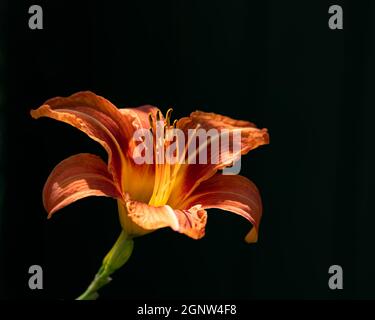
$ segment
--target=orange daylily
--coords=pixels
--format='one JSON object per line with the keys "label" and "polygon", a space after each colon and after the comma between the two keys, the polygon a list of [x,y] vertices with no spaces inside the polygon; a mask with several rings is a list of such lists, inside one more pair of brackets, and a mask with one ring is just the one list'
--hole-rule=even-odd
{"label": "orange daylily", "polygon": [[[235,213],[247,219],[254,226],[244,239],[248,242],[256,242],[262,210],[261,200],[258,189],[249,179],[239,175],[222,175],[220,170],[230,165],[235,159],[235,154],[217,154],[219,161],[202,164],[136,164],[132,156],[137,143],[132,137],[136,130],[142,128],[150,128],[155,136],[155,120],[164,121],[167,129],[171,127],[169,111],[164,119],[158,108],[148,105],[137,108],[119,109],[106,99],[91,92],[79,92],[68,97],[58,97],[48,100],[39,108],[31,111],[32,118],[48,117],[67,123],[77,128],[102,145],[108,153],[108,165],[96,155],[84,153],[72,156],[59,163],[52,171],[44,187],[43,194],[43,202],[49,218],[59,210],[73,202],[89,196],[102,196],[111,197],[117,200],[121,225],[129,239],[145,234],[160,228],[167,227],[196,239],[203,237],[207,218],[206,209],[217,208]],[[241,155],[245,154],[251,150],[269,142],[269,137],[266,129],[258,129],[253,123],[234,119],[216,114],[197,111],[173,124],[187,134],[188,129],[200,127],[206,129],[227,129],[231,132],[241,131]],[[187,150],[189,140],[185,139],[186,143],[183,152]]]}

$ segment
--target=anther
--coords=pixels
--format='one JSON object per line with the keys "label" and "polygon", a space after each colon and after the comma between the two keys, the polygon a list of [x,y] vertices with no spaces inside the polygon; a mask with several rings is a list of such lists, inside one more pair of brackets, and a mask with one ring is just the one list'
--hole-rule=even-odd
{"label": "anther", "polygon": [[168,128],[170,126],[170,122],[172,111],[173,113],[173,108],[169,108],[166,114],[166,123]]}
{"label": "anther", "polygon": [[149,125],[150,123],[150,128],[153,128],[153,117],[151,111],[148,115]]}
{"label": "anther", "polygon": [[161,112],[158,110],[156,114],[156,120],[159,121],[160,121],[161,117]]}

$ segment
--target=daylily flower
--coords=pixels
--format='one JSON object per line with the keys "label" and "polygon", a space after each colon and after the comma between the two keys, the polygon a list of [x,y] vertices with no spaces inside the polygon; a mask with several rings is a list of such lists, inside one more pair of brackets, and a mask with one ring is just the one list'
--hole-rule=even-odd
{"label": "daylily flower", "polygon": [[[137,164],[134,160],[134,152],[138,142],[132,137],[137,129],[150,129],[154,138],[157,130],[156,121],[163,121],[167,130],[174,127],[182,130],[186,136],[184,150],[178,150],[185,155],[190,142],[187,136],[188,129],[202,128],[206,129],[226,129],[232,132],[239,131],[241,135],[240,154],[246,154],[251,150],[269,142],[269,137],[266,129],[258,129],[253,123],[234,119],[216,114],[197,111],[171,124],[171,111],[164,117],[156,107],[148,105],[137,108],[119,109],[106,99],[91,92],[79,92],[69,97],[57,97],[49,100],[36,110],[31,111],[32,118],[48,117],[67,123],[77,128],[102,145],[108,153],[108,165],[96,155],[84,153],[74,155],[60,162],[52,171],[45,184],[43,191],[43,202],[49,218],[57,211],[77,200],[90,196],[102,196],[111,197],[117,200],[120,221],[123,231],[118,241],[104,260],[103,267],[82,299],[95,298],[97,289],[108,282],[108,275],[125,263],[130,256],[133,245],[132,239],[164,227],[169,227],[194,239],[198,239],[204,236],[207,217],[206,209],[216,208],[235,213],[247,219],[253,226],[244,239],[248,242],[256,242],[262,211],[262,204],[258,189],[249,179],[239,175],[222,175],[220,170],[230,165],[240,155],[229,152],[216,154],[217,159],[206,164],[171,163]],[[168,141],[162,139],[161,143],[167,145]],[[206,148],[210,148],[209,141]]]}

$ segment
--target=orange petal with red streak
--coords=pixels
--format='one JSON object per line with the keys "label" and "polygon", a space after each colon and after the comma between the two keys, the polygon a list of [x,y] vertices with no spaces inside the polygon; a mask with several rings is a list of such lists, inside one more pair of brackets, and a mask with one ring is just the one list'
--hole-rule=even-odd
{"label": "orange petal with red streak", "polygon": [[66,159],[61,162],[53,169],[46,182],[43,191],[43,203],[49,218],[57,211],[66,206],[80,199],[91,196],[103,196],[117,198],[122,198],[120,192],[113,183],[112,177],[107,168],[106,164],[97,156],[90,154],[77,154]]}
{"label": "orange petal with red streak", "polygon": [[185,140],[188,141],[188,129],[193,129],[198,127],[207,130],[214,129],[221,130],[226,128],[231,136],[234,131],[241,131],[241,138],[240,155],[233,152],[233,145],[231,137],[229,143],[227,150],[223,149],[219,143],[220,148],[211,155],[211,144],[209,140],[207,146],[207,164],[199,164],[197,156],[197,164],[186,164],[182,165],[180,175],[178,191],[174,193],[171,201],[172,205],[188,197],[199,185],[199,184],[213,176],[218,170],[222,169],[231,164],[231,162],[238,160],[238,157],[245,154],[259,146],[269,143],[269,137],[267,129],[258,129],[253,123],[246,121],[233,119],[219,114],[198,111],[191,113],[189,118],[183,118],[179,120],[177,127],[184,131],[186,136]]}
{"label": "orange petal with red streak", "polygon": [[189,207],[192,205],[201,205],[203,209],[216,208],[235,213],[245,218],[254,225],[253,227],[247,235],[245,239],[248,243],[257,242],[259,225],[262,213],[262,204],[259,192],[255,184],[245,177],[237,175],[225,175],[217,174],[200,184],[185,202],[179,204],[178,207]]}

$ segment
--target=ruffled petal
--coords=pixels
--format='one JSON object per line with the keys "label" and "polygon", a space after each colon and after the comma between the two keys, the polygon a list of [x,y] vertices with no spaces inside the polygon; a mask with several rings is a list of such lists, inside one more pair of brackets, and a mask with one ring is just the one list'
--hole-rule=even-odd
{"label": "ruffled petal", "polygon": [[[124,228],[128,232],[133,233],[132,236],[138,236],[152,231],[158,229],[166,227],[170,227],[175,231],[182,233],[194,239],[199,239],[204,236],[207,217],[206,211],[202,209],[200,205],[193,206],[188,209],[182,210],[175,210],[167,205],[156,207],[141,202],[129,200],[124,204],[122,204],[122,210],[120,207],[120,220]],[[130,221],[137,226],[135,227],[130,225]]]}
{"label": "ruffled petal", "polygon": [[216,208],[235,213],[245,218],[253,224],[253,227],[247,235],[245,239],[248,243],[256,242],[258,238],[259,225],[262,213],[262,204],[259,192],[255,184],[245,177],[237,175],[225,175],[217,174],[209,179],[201,183],[190,196],[190,197],[176,207],[180,208],[189,207],[193,205],[200,205],[203,209]]}
{"label": "ruffled petal", "polygon": [[194,125],[199,123],[201,127],[208,130],[211,128],[223,129],[236,128],[242,128],[251,127],[256,128],[255,124],[251,122],[243,120],[238,120],[225,116],[219,114],[200,111],[196,111],[191,113],[189,117],[186,117],[179,120],[179,125],[182,127],[193,127]]}
{"label": "ruffled petal", "polygon": [[53,169],[46,182],[43,191],[43,203],[49,218],[57,211],[66,206],[80,199],[91,196],[103,196],[121,199],[121,193],[115,185],[105,163],[97,156],[90,154],[81,153],[70,157],[62,161]]}
{"label": "ruffled petal", "polygon": [[105,148],[109,156],[108,165],[109,170],[113,176],[115,183],[121,186],[121,181],[123,164],[125,160],[123,155],[125,152],[134,130],[130,121],[122,115],[120,111],[110,102],[104,98],[86,90],[85,92],[79,92],[68,97],[59,97],[53,98],[45,102],[42,106],[35,110],[31,110],[32,118],[49,117],[67,123],[86,133],[89,137],[98,142]]}

